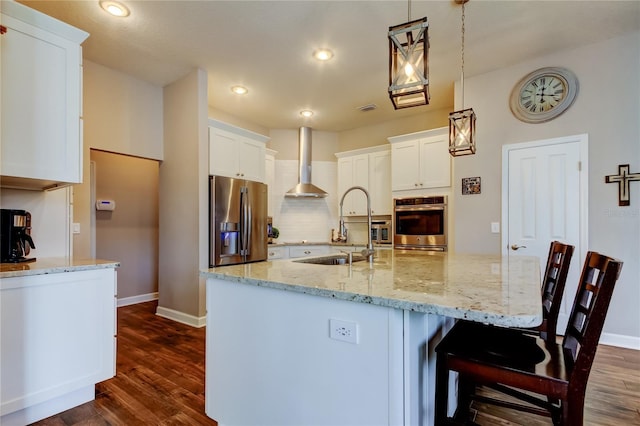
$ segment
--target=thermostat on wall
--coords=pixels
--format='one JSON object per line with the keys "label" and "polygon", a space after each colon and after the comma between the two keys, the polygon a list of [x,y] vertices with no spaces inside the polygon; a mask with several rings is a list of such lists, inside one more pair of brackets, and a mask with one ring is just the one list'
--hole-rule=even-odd
{"label": "thermostat on wall", "polygon": [[97,200],[96,203],[96,210],[114,211],[115,207],[115,201],[113,200],[107,200],[103,199],[101,200]]}

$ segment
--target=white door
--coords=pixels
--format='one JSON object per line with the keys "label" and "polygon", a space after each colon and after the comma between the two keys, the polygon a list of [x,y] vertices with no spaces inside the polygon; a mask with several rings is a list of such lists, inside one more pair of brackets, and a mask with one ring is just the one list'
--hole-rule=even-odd
{"label": "white door", "polygon": [[587,179],[588,175],[587,160],[587,134],[568,137],[503,146],[503,212],[502,253],[509,256],[518,255],[536,256],[540,258],[542,274],[546,263],[550,241],[557,240],[575,246],[558,323],[558,334],[564,334],[587,247]]}

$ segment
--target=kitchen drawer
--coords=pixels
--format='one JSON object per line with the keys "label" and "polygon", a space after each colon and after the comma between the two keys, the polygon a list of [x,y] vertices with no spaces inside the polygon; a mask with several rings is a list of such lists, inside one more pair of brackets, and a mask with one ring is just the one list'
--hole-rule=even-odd
{"label": "kitchen drawer", "polygon": [[289,258],[296,258],[314,256],[319,256],[323,255],[330,254],[330,247],[327,245],[323,245],[319,246],[289,246]]}
{"label": "kitchen drawer", "polygon": [[287,247],[280,246],[276,247],[269,247],[268,245],[268,249],[267,251],[269,260],[276,259],[280,259],[287,258]]}

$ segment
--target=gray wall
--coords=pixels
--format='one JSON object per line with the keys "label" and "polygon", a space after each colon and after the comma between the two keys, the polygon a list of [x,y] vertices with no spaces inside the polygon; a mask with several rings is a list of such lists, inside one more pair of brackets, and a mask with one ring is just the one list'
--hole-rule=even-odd
{"label": "gray wall", "polygon": [[[455,249],[459,252],[477,252],[500,253],[500,235],[490,233],[489,222],[501,220],[501,145],[587,133],[589,138],[589,199],[588,250],[594,250],[622,259],[624,264],[621,276],[616,288],[603,332],[633,338],[631,344],[637,345],[640,340],[640,195],[640,183],[631,183],[631,207],[618,207],[617,185],[605,184],[605,175],[617,174],[617,165],[630,163],[632,172],[640,171],[640,32],[630,35],[536,59],[497,71],[465,79],[465,107],[472,107],[477,115],[477,155],[454,158]],[[512,88],[523,76],[535,69],[548,66],[562,66],[571,69],[579,78],[580,90],[572,107],[559,117],[547,123],[527,124],[515,119],[509,110],[508,99]],[[461,177],[482,176],[482,195],[470,197],[460,196]],[[579,262],[585,261],[581,254]]]}
{"label": "gray wall", "polygon": [[158,289],[158,190],[159,168],[158,161],[92,150],[90,159],[95,163],[96,199],[110,199],[116,201],[116,209],[112,211],[96,211],[96,257],[103,259],[114,259],[119,261],[121,265],[118,269],[118,299],[144,295],[152,295],[146,298],[154,297]]}
{"label": "gray wall", "polygon": [[186,322],[194,323],[202,320],[205,314],[204,282],[199,276],[199,270],[207,267],[208,237],[207,217],[208,183],[208,151],[207,76],[203,70],[197,69],[186,76],[164,88],[164,159],[160,167],[160,224],[159,295],[158,313],[174,311],[187,315]]}

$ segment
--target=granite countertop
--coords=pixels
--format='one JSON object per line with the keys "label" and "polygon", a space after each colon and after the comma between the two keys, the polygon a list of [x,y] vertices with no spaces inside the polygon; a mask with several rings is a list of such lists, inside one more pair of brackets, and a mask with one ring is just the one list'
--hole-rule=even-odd
{"label": "granite countertop", "polygon": [[403,250],[383,250],[377,250],[372,269],[367,261],[356,262],[352,265],[321,265],[296,262],[301,259],[286,259],[212,268],[201,271],[201,275],[207,278],[215,278],[233,282],[298,292],[319,296],[422,312],[510,327],[532,327],[540,324],[542,317],[540,293],[540,263],[537,257],[520,256],[504,257],[497,255],[471,255]]}
{"label": "granite countertop", "polygon": [[35,262],[12,263],[0,263],[0,278],[18,277],[77,271],[119,267],[120,263],[115,261],[96,259],[80,259],[58,258],[38,258]]}
{"label": "granite countertop", "polygon": [[[300,246],[298,245],[310,246],[325,245],[341,247],[366,247],[367,242],[359,243],[345,242],[317,242],[305,240],[299,240],[301,241],[288,242],[284,242],[272,243],[268,244],[269,247],[288,246]],[[377,247],[384,248],[384,247],[391,248],[393,244],[387,243],[374,243],[373,245]]]}

